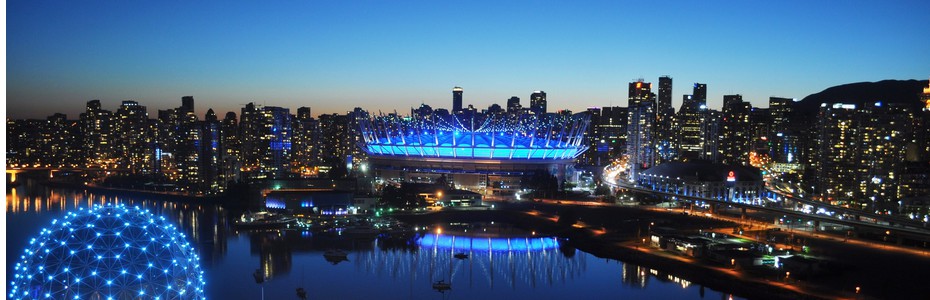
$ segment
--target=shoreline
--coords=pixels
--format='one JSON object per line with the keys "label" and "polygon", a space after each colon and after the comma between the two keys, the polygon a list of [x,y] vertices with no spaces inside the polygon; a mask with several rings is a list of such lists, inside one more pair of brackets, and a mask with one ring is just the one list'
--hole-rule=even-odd
{"label": "shoreline", "polygon": [[673,274],[692,283],[733,295],[750,299],[833,299],[840,295],[820,296],[791,289],[795,286],[782,287],[766,283],[755,277],[742,278],[722,272],[702,263],[697,264],[684,262],[679,260],[637,249],[637,237],[630,235],[636,230],[623,230],[619,228],[609,228],[608,230],[621,232],[619,235],[599,235],[589,228],[568,227],[544,216],[528,214],[525,207],[509,207],[500,209],[484,211],[441,211],[428,214],[410,215],[394,215],[400,221],[420,223],[486,221],[490,219],[511,223],[515,226],[547,233],[565,240],[567,245],[600,258],[611,259],[633,264],[666,273]]}

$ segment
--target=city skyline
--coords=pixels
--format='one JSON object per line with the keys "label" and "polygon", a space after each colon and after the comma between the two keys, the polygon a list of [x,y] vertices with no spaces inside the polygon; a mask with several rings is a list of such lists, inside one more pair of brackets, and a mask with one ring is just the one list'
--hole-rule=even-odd
{"label": "city skyline", "polygon": [[832,3],[716,4],[671,3],[665,7],[645,6],[639,9],[627,3],[595,3],[573,7],[552,3],[489,3],[458,5],[439,3],[307,3],[271,8],[238,3],[116,4],[10,2],[8,18],[8,119],[43,118],[58,111],[74,119],[89,100],[100,99],[106,109],[114,110],[124,100],[134,100],[148,107],[152,118],[156,109],[176,106],[179,97],[193,95],[198,101],[195,113],[238,111],[248,102],[292,108],[311,106],[315,114],[342,113],[359,106],[374,111],[402,111],[423,103],[436,107],[450,107],[452,86],[464,87],[463,106],[471,104],[480,109],[517,95],[525,107],[533,91],[547,91],[550,111],[561,109],[581,111],[588,107],[626,106],[625,85],[639,78],[657,84],[659,76],[668,75],[675,79],[671,100],[676,110],[681,107],[681,95],[690,94],[693,82],[707,83],[707,106],[720,109],[725,94],[740,94],[755,107],[766,107],[769,96],[800,98],[832,86],[852,82],[927,78],[930,42],[920,37],[929,20],[920,16],[930,3],[905,1],[888,4],[863,2],[838,7]]}

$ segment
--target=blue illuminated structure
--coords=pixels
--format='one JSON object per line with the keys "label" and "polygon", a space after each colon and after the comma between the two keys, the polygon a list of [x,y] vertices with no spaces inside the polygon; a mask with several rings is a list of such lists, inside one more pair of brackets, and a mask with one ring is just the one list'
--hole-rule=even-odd
{"label": "blue illuminated structure", "polygon": [[436,158],[519,160],[557,160],[574,159],[588,148],[583,138],[589,121],[586,115],[574,116],[569,115],[491,114],[475,114],[466,120],[456,115],[439,115],[431,114],[423,116],[399,117],[395,115],[381,116],[362,121],[360,125],[364,141],[363,149],[371,156],[417,157]]}
{"label": "blue illuminated structure", "polygon": [[590,120],[586,113],[574,114],[567,112],[546,114],[477,112],[469,111],[452,114],[445,110],[434,110],[420,108],[408,117],[395,114],[373,116],[357,120],[361,137],[360,146],[366,153],[376,178],[391,182],[430,182],[443,175],[452,179],[456,188],[479,193],[486,199],[507,200],[517,199],[520,193],[528,192],[522,178],[542,172],[555,176],[559,182],[571,180],[575,159],[588,148],[585,135]]}
{"label": "blue illuminated structure", "polygon": [[205,299],[203,272],[199,265],[199,257],[186,239],[185,235],[163,217],[158,217],[138,207],[129,208],[124,205],[104,205],[67,213],[62,220],[53,220],[50,228],[43,228],[37,237],[31,239],[16,265],[8,294],[10,299]]}
{"label": "blue illuminated structure", "polygon": [[559,244],[557,239],[553,237],[518,237],[510,238],[460,236],[445,234],[434,234],[430,233],[425,235],[417,241],[418,245],[422,247],[431,248],[451,249],[458,250],[499,252],[522,251],[538,251],[558,248]]}

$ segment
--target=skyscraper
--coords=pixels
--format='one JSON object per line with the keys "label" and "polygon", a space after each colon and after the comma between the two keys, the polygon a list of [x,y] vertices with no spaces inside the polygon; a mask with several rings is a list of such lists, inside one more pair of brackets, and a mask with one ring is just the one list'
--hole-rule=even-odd
{"label": "skyscraper", "polygon": [[193,113],[195,108],[194,104],[194,100],[193,96],[183,96],[182,99],[182,104],[180,108],[179,109],[182,113],[186,114],[187,113]]}
{"label": "skyscraper", "polygon": [[657,103],[657,114],[656,133],[657,141],[656,145],[657,149],[657,153],[661,161],[667,161],[672,160],[675,156],[676,148],[674,138],[675,134],[673,130],[673,120],[675,111],[672,105],[672,79],[668,76],[661,76],[659,80]]}
{"label": "skyscraper", "polygon": [[114,138],[117,140],[115,144],[118,166],[129,169],[134,173],[150,174],[154,168],[154,141],[148,126],[148,114],[145,106],[141,106],[137,101],[124,100],[116,113]]}
{"label": "skyscraper", "polygon": [[720,142],[721,162],[725,164],[740,165],[748,165],[751,142],[750,121],[750,117],[752,109],[751,104],[743,100],[741,95],[725,95],[723,101],[723,107],[720,132],[721,138]]}
{"label": "skyscraper", "polygon": [[707,88],[706,84],[696,83],[694,85],[693,93],[693,97],[698,101],[705,104],[706,106],[707,94]]}
{"label": "skyscraper", "polygon": [[818,129],[819,137],[816,174],[817,184],[817,191],[824,201],[830,202],[837,201],[853,201],[858,191],[857,180],[859,169],[857,156],[859,145],[859,133],[856,115],[856,106],[852,104],[825,104],[821,105],[818,117]]}
{"label": "skyscraper", "polygon": [[113,128],[112,119],[112,113],[101,108],[100,100],[92,100],[87,103],[85,112],[80,115],[84,136],[83,148],[85,151],[86,166],[102,166],[114,163],[114,151],[112,135]]}
{"label": "skyscraper", "polygon": [[771,126],[769,131],[771,134],[768,138],[772,144],[772,161],[778,163],[797,163],[798,157],[797,133],[790,130],[793,126],[789,126],[790,117],[792,110],[793,100],[788,98],[770,97],[769,102],[769,109],[771,116]]}
{"label": "skyscraper", "polygon": [[287,108],[269,106],[257,107],[253,103],[249,103],[242,109],[240,123],[240,130],[242,145],[243,169],[247,172],[250,179],[285,178],[290,171],[289,166],[292,142],[292,125],[291,116]]}
{"label": "skyscraper", "polygon": [[705,102],[699,100],[692,95],[684,95],[682,105],[677,114],[676,120],[679,131],[677,134],[678,140],[677,144],[678,148],[678,159],[684,161],[698,159],[703,156],[704,142],[702,132],[702,126],[705,116],[707,108]]}
{"label": "skyscraper", "polygon": [[507,112],[512,114],[517,113],[521,110],[520,99],[519,97],[515,96],[513,96],[507,100]]}
{"label": "skyscraper", "polygon": [[720,147],[722,114],[719,110],[707,109],[703,109],[703,116],[701,124],[701,130],[703,149],[701,159],[716,163],[720,163],[721,154]]}
{"label": "skyscraper", "polygon": [[293,127],[294,134],[293,139],[293,160],[296,164],[297,171],[304,177],[309,177],[317,175],[315,167],[319,165],[319,145],[320,139],[319,122],[313,118],[309,107],[299,107],[297,113]]}
{"label": "skyscraper", "polygon": [[631,168],[629,172],[631,179],[636,180],[639,172],[655,165],[657,157],[655,151],[655,142],[654,129],[656,120],[655,103],[655,95],[651,91],[651,84],[638,80],[639,81],[629,83],[629,116],[627,130],[627,152]]}
{"label": "skyscraper", "polygon": [[452,107],[453,113],[458,113],[462,111],[463,107],[463,88],[457,86],[453,88],[453,103]]}
{"label": "skyscraper", "polygon": [[547,106],[546,93],[543,91],[534,91],[530,97],[530,109],[534,114],[539,115],[544,115],[547,111]]}
{"label": "skyscraper", "polygon": [[199,146],[199,167],[200,175],[199,188],[198,192],[206,194],[214,194],[222,192],[225,188],[226,184],[221,165],[223,156],[221,144],[222,142],[222,127],[217,116],[212,109],[208,109],[205,115],[204,121],[199,122],[201,135]]}
{"label": "skyscraper", "polygon": [[222,162],[220,180],[224,183],[228,183],[232,181],[238,181],[240,178],[240,170],[241,166],[240,149],[241,146],[239,128],[236,114],[233,112],[227,112],[221,124],[221,135],[222,141],[221,145],[222,151]]}

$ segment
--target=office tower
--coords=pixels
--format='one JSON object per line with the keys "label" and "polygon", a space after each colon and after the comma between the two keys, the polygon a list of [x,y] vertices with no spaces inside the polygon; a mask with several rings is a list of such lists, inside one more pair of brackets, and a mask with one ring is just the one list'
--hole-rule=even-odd
{"label": "office tower", "polygon": [[646,83],[639,79],[638,81],[629,83],[629,116],[627,130],[627,152],[629,160],[630,170],[630,179],[636,180],[639,172],[655,165],[657,157],[655,151],[655,142],[654,129],[656,120],[655,103],[655,96],[651,91],[651,83]]}
{"label": "office tower", "polygon": [[154,168],[154,152],[152,135],[148,127],[148,116],[146,108],[135,101],[128,100],[123,101],[116,113],[114,134],[117,162],[119,168],[128,169],[133,173],[150,174]]}
{"label": "office tower", "polygon": [[303,177],[312,177],[317,175],[316,167],[319,165],[319,144],[320,140],[319,122],[311,115],[309,107],[299,107],[297,113],[293,127],[294,134],[293,139],[293,160],[296,165],[297,172]]}
{"label": "office tower", "polygon": [[661,76],[659,80],[657,103],[657,113],[656,132],[657,142],[656,146],[657,153],[661,161],[670,161],[675,157],[677,148],[675,141],[675,133],[673,129],[675,111],[672,105],[672,79],[668,76]]}
{"label": "office tower", "polygon": [[[627,131],[629,112],[628,107],[602,107],[601,114],[597,125],[600,137],[606,144],[607,158],[616,158],[621,156],[626,150],[628,129]],[[603,146],[599,143],[598,147]],[[602,149],[598,149],[600,152]]]}
{"label": "office tower", "polygon": [[177,170],[176,179],[182,190],[190,194],[197,194],[200,190],[203,180],[200,166],[202,129],[198,121],[198,117],[190,110],[186,107],[182,106],[174,109],[176,116],[175,123],[176,121],[174,137],[173,156]]}
{"label": "office tower", "polygon": [[194,113],[194,100],[193,96],[183,96],[182,99],[182,104],[178,111],[181,111],[183,115],[184,114],[190,113]]}
{"label": "office tower", "polygon": [[771,115],[770,119],[772,120],[769,132],[771,133],[768,137],[771,143],[771,153],[773,162],[778,163],[795,163],[799,160],[798,153],[799,151],[797,141],[798,133],[791,130],[790,122],[789,118],[792,112],[793,99],[776,97],[770,97],[769,102],[769,111]]}
{"label": "office tower", "polygon": [[222,192],[225,188],[226,184],[223,180],[221,167],[223,151],[221,146],[222,140],[222,127],[216,115],[212,109],[208,109],[205,115],[204,121],[199,122],[201,135],[199,147],[199,159],[200,181],[199,192],[205,194],[216,194]]}
{"label": "office tower", "polygon": [[463,107],[463,88],[457,86],[453,88],[453,99],[452,112],[454,113],[458,113],[462,111]]}
{"label": "office tower", "polygon": [[877,102],[863,106],[857,110],[860,139],[858,157],[859,171],[858,184],[862,199],[868,203],[868,210],[897,213],[898,184],[905,159],[906,147],[911,138],[913,115],[910,106],[900,103],[888,103]]}
{"label": "office tower", "polygon": [[824,202],[842,201],[846,202],[854,200],[858,190],[857,180],[860,170],[857,157],[859,146],[859,125],[856,116],[856,106],[852,104],[825,104],[821,105],[818,116],[818,163],[816,168],[817,176],[817,192]]}
{"label": "office tower", "polygon": [[606,163],[609,158],[606,151],[607,147],[606,140],[602,140],[600,128],[602,110],[598,107],[590,107],[584,112],[588,115],[589,121],[589,125],[584,133],[584,139],[587,143],[588,147],[582,155],[578,158],[578,162],[581,164],[594,165],[602,165]]}
{"label": "office tower", "polygon": [[100,100],[92,100],[87,103],[85,112],[80,115],[80,118],[84,134],[84,139],[83,143],[85,162],[87,167],[99,167],[112,165],[114,162],[113,139],[112,132],[113,128],[112,117],[112,113],[101,108]]}
{"label": "office tower", "polygon": [[707,88],[706,84],[696,83],[694,85],[693,94],[694,98],[698,101],[705,104],[706,106],[707,94]]}
{"label": "office tower", "polygon": [[513,96],[507,100],[507,112],[511,114],[515,114],[519,112],[522,108],[520,104],[520,98],[516,96]]}
{"label": "office tower", "polygon": [[287,108],[268,106],[262,108],[262,115],[267,128],[270,132],[265,131],[266,143],[268,148],[267,153],[263,158],[262,167],[263,172],[269,174],[271,178],[284,178],[290,171],[289,165],[291,157],[292,139],[292,126],[291,116]]}
{"label": "office tower", "polygon": [[241,111],[240,128],[241,152],[243,171],[247,172],[247,176],[251,179],[280,178],[286,177],[290,170],[289,165],[291,153],[292,123],[288,108],[268,106],[258,107],[249,102]]}
{"label": "office tower", "polygon": [[678,140],[677,144],[678,148],[678,158],[682,161],[687,161],[699,159],[703,156],[703,152],[704,144],[702,132],[702,124],[707,110],[706,103],[698,100],[692,95],[684,95],[682,105],[677,114],[676,121],[678,130],[677,134]]}
{"label": "office tower", "polygon": [[346,158],[349,154],[346,146],[349,142],[345,142],[349,124],[347,115],[333,114],[325,114],[319,116],[320,138],[319,147],[320,145],[320,157],[322,165],[328,170],[339,169],[346,165]]}
{"label": "office tower", "polygon": [[530,109],[534,114],[539,115],[544,115],[547,111],[547,106],[546,93],[543,91],[534,91],[530,97]]}
{"label": "office tower", "polygon": [[721,150],[720,146],[721,132],[722,114],[720,111],[711,109],[706,109],[705,108],[701,125],[701,130],[703,150],[700,159],[716,163],[719,163],[721,158]]}
{"label": "office tower", "polygon": [[241,146],[239,128],[236,114],[233,112],[227,112],[221,124],[221,135],[222,141],[221,145],[222,151],[221,159],[222,159],[220,179],[225,184],[240,180],[240,173],[241,163],[240,152]]}
{"label": "office tower", "polygon": [[771,158],[770,136],[771,124],[771,113],[769,108],[763,108],[753,107],[751,110],[749,121],[750,119],[750,151],[759,158],[764,157],[769,162]]}
{"label": "office tower", "polygon": [[749,161],[749,153],[751,150],[751,137],[750,116],[752,109],[751,104],[743,100],[741,95],[725,95],[723,99],[723,106],[720,135],[721,136],[719,149],[721,154],[721,162],[725,164],[736,165],[748,165]]}

